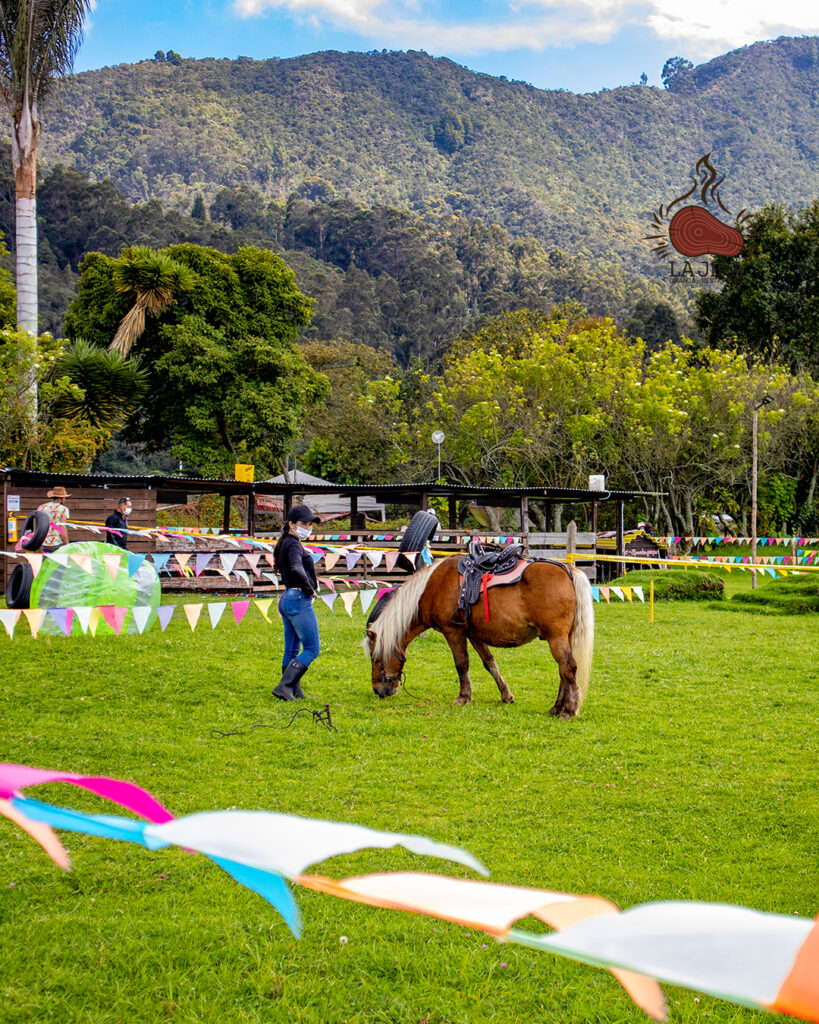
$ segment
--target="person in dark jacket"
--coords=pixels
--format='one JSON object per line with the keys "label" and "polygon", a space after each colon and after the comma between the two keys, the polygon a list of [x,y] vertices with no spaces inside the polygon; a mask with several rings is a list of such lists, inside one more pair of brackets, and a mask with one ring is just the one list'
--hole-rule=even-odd
{"label": "person in dark jacket", "polygon": [[108,516],[105,522],[107,542],[127,550],[127,517],[132,513],[132,505],[129,497],[121,497],[118,502],[115,511]]}
{"label": "person in dark jacket", "polygon": [[295,505],[290,512],[274,551],[276,569],[285,589],[279,603],[279,610],[284,626],[284,651],[281,680],[273,690],[274,697],[285,700],[302,699],[304,695],[300,681],[309,666],[320,653],[318,622],[312,606],[318,589],[314,561],[303,545],[312,532],[313,523],[321,521],[307,505]]}

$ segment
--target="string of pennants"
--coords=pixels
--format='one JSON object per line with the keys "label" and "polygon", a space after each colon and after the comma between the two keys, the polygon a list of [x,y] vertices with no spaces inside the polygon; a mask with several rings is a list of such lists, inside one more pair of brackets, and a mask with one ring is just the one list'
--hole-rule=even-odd
{"label": "string of pennants", "polygon": [[[753,537],[729,536],[688,536],[669,536],[657,538],[661,543],[677,545],[690,542],[695,546],[740,544],[751,546],[753,541]],[[785,546],[819,544],[819,537],[808,537],[787,536],[783,537],[757,537],[757,546]]]}
{"label": "string of pennants", "polygon": [[[54,622],[65,637],[70,635],[76,621],[83,634],[95,636],[100,623],[104,621],[118,637],[128,623],[133,623],[138,634],[146,633],[157,621],[163,633],[177,610],[181,610],[192,632],[196,630],[205,607],[208,615],[202,621],[209,621],[213,630],[223,621],[233,621],[238,625],[244,620],[251,606],[255,607],[267,623],[272,624],[270,613],[274,598],[246,598],[232,601],[187,603],[173,605],[117,607],[112,605],[22,609],[0,609],[0,620],[9,638],[13,638],[18,624],[23,618],[28,624],[31,636],[36,638],[48,618]],[[331,611],[338,598],[351,618],[357,598],[364,614],[380,596],[394,588],[372,586],[340,593],[335,590],[318,596]],[[232,612],[225,615],[229,605]]]}
{"label": "string of pennants", "polygon": [[594,602],[599,603],[602,597],[608,604],[612,595],[622,601],[627,601],[633,604],[633,598],[637,597],[639,601],[644,603],[645,599],[644,594],[644,590],[642,586],[612,586],[592,585],[591,589]]}

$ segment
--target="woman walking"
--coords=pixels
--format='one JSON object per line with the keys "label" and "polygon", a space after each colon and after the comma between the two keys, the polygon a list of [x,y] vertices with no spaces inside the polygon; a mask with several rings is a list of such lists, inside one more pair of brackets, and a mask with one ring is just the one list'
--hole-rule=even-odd
{"label": "woman walking", "polygon": [[314,563],[310,553],[302,546],[312,532],[312,524],[320,521],[307,505],[295,505],[290,512],[274,551],[276,569],[285,589],[279,603],[279,611],[284,624],[284,637],[283,676],[272,693],[281,700],[304,699],[300,681],[309,666],[321,652],[317,618],[312,607],[318,587]]}

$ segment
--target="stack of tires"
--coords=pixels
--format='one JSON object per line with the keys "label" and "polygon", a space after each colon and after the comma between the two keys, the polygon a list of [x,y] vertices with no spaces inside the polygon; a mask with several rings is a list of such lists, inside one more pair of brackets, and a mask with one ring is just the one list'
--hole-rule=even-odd
{"label": "stack of tires", "polygon": [[405,534],[399,546],[399,557],[395,564],[410,573],[415,571],[416,567],[404,553],[409,552],[421,552],[427,543],[431,541],[440,528],[440,524],[436,515],[428,510],[421,510],[412,517]]}
{"label": "stack of tires", "polygon": [[[31,588],[34,578],[33,570],[29,564],[24,561],[17,565],[9,576],[5,596],[8,609],[26,609],[30,607]],[[43,511],[38,510],[33,512],[26,518],[23,528],[21,544],[21,549],[32,552],[39,551],[48,533],[50,526],[49,516]]]}

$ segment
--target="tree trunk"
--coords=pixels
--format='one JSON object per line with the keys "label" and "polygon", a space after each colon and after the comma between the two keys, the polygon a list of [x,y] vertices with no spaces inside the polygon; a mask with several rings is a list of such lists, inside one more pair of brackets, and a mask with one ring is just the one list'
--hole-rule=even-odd
{"label": "tree trunk", "polygon": [[559,533],[562,532],[562,525],[563,505],[559,503],[554,505],[553,512],[553,532]]}
{"label": "tree trunk", "polygon": [[[36,339],[38,335],[38,287],[37,254],[36,191],[37,120],[28,104],[26,96],[21,117],[12,124],[11,140],[12,146],[12,161],[15,177],[15,220],[17,315],[17,329],[27,330]],[[29,368],[27,386],[27,401],[29,416],[32,424],[36,423],[38,415],[37,368],[36,363]]]}

